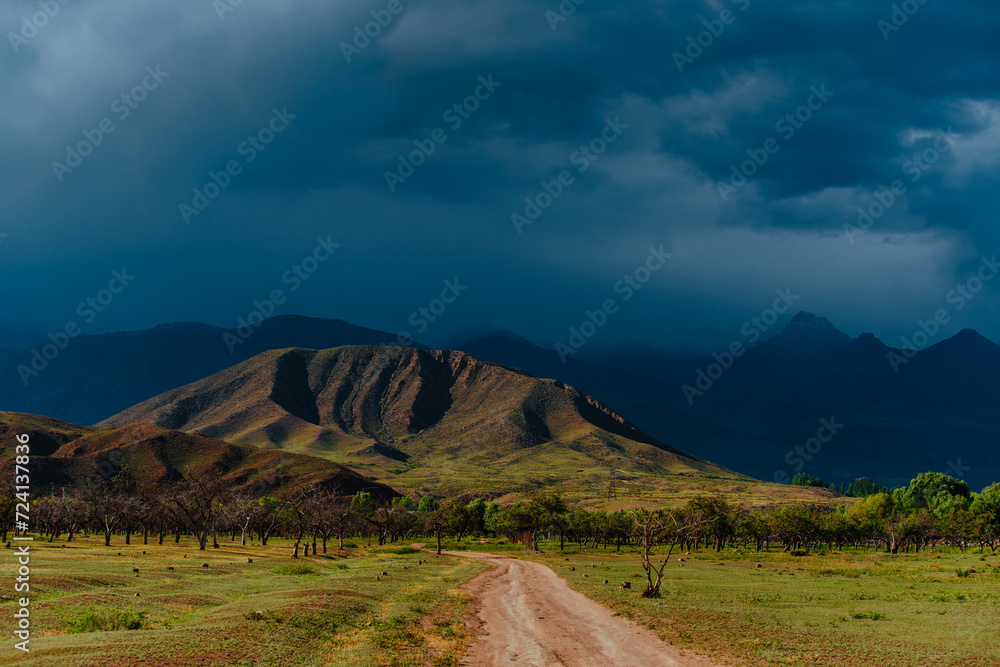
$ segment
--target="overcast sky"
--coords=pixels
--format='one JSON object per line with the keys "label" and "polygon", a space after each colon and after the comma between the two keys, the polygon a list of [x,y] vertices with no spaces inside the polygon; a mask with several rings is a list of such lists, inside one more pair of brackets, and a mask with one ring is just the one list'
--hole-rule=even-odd
{"label": "overcast sky", "polygon": [[[0,201],[0,273],[5,327],[46,333],[76,320],[87,334],[189,320],[233,327],[276,288],[286,297],[275,313],[328,317],[395,332],[405,330],[431,345],[503,327],[550,346],[610,298],[616,307],[594,344],[630,338],[664,348],[712,351],[739,337],[740,325],[770,307],[779,288],[797,295],[794,309],[823,314],[852,336],[869,330],[891,345],[943,307],[950,315],[944,336],[968,326],[1000,341],[1000,280],[989,282],[960,308],[949,294],[999,251],[1000,164],[1000,8],[991,0],[912,0],[893,17],[892,3],[867,0],[772,2],[757,0],[563,2],[522,0],[369,2],[176,0],[138,3],[74,0],[48,18],[39,2],[5,2],[0,9]],[[93,318],[81,316],[77,305],[98,294],[123,267],[135,278]],[[421,334],[409,320],[457,279],[460,294]],[[647,281],[629,300],[619,281],[637,271]],[[646,275],[651,246],[673,255]],[[213,174],[224,185],[211,200],[198,198]],[[869,229],[844,229],[874,205]],[[326,261],[308,261],[297,284],[293,267],[315,254]],[[534,211],[526,197],[548,207]]]}

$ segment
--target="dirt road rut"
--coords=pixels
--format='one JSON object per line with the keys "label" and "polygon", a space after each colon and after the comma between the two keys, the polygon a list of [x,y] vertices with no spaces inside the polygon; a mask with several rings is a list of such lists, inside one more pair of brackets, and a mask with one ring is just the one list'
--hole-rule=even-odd
{"label": "dirt road rut", "polygon": [[488,560],[494,567],[466,583],[462,589],[473,597],[484,632],[460,663],[468,667],[491,667],[501,665],[588,667],[603,665],[619,667],[716,667],[714,663],[664,643],[652,632],[618,616],[572,589],[550,569],[538,563],[485,553],[451,552],[450,555]]}

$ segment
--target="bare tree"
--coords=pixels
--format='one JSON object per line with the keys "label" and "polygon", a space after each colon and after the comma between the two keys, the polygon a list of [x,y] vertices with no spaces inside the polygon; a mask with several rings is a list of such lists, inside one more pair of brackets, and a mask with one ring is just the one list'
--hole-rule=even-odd
{"label": "bare tree", "polygon": [[205,550],[210,530],[214,534],[213,526],[217,510],[217,502],[223,499],[225,492],[221,469],[214,466],[202,473],[195,473],[188,468],[172,500],[181,518],[199,541],[199,550]]}
{"label": "bare tree", "polygon": [[336,489],[318,492],[308,500],[315,533],[322,539],[322,552],[327,554],[327,541],[336,534],[339,538],[339,547],[343,549],[343,537],[352,520],[352,513],[350,507],[350,498],[339,496]]}
{"label": "bare tree", "polygon": [[[632,529],[633,536],[636,542],[647,581],[642,597],[651,598],[659,598],[663,572],[676,546],[683,540],[688,538],[707,521],[701,517],[681,510],[657,510],[635,509],[632,513],[633,524]],[[656,549],[663,546],[669,547],[666,554],[655,554]]]}
{"label": "bare tree", "polygon": [[312,523],[312,506],[309,502],[311,495],[307,488],[301,486],[294,489],[287,500],[284,513],[289,524],[291,532],[295,539],[291,558],[295,559],[299,558],[299,551],[303,535]]}
{"label": "bare tree", "polygon": [[247,535],[256,522],[261,519],[265,511],[259,502],[250,497],[240,495],[224,506],[222,511],[230,525],[240,530],[241,536],[241,546],[245,546],[247,542]]}

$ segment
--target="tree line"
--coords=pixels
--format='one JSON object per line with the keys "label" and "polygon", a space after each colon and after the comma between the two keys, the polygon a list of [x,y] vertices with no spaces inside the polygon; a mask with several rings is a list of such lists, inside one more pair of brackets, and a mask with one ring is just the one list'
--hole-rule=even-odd
{"label": "tree line", "polygon": [[[106,547],[116,538],[127,544],[140,539],[143,545],[194,536],[201,550],[220,547],[219,540],[266,543],[275,535],[293,540],[291,558],[327,552],[328,542],[336,538],[341,549],[345,539],[359,537],[382,545],[406,538],[435,537],[439,554],[444,537],[492,536],[537,549],[542,538],[589,548],[637,549],[648,577],[644,595],[657,596],[664,564],[676,546],[686,550],[734,548],[809,552],[819,547],[875,549],[895,553],[943,545],[997,549],[1000,544],[1000,482],[973,494],[965,483],[940,473],[921,473],[906,487],[874,493],[850,505],[797,504],[754,508],[719,496],[695,497],[679,508],[592,510],[569,506],[557,494],[543,493],[505,507],[478,497],[467,501],[434,497],[379,499],[364,491],[349,495],[318,485],[294,487],[281,496],[232,493],[217,469],[200,474],[186,473],[181,481],[166,485],[139,485],[123,470],[111,478],[76,489],[59,489],[35,500],[32,512],[33,528],[51,541],[65,537],[70,542],[78,533],[103,535]],[[10,493],[0,495],[0,517],[6,542],[16,498]]]}

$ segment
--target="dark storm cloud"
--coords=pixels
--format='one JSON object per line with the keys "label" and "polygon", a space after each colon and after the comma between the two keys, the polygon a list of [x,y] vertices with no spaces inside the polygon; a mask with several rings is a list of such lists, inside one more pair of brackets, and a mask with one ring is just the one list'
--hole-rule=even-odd
{"label": "dark storm cloud", "polygon": [[[467,295],[425,335],[432,343],[473,325],[512,328],[542,342],[555,341],[656,243],[674,249],[675,260],[609,328],[607,337],[628,336],[666,346],[698,340],[713,345],[766,303],[774,289],[795,286],[804,306],[828,316],[853,334],[871,329],[891,343],[929,313],[978,257],[1000,251],[996,225],[1000,104],[997,89],[999,11],[987,2],[928,0],[895,32],[877,24],[892,17],[892,3],[850,2],[765,3],[760,0],[603,3],[589,0],[560,20],[558,2],[407,2],[387,21],[387,3],[244,2],[221,16],[210,0],[159,3],[71,2],[17,49],[0,44],[0,150],[10,158],[0,168],[5,213],[0,224],[0,276],[9,294],[6,324],[16,330],[60,326],[113,267],[136,266],[136,285],[89,330],[96,331],[191,319],[230,325],[323,235],[333,234],[343,251],[288,303],[288,310],[398,330],[444,279],[459,275],[471,285]],[[849,243],[843,227],[897,178],[908,190],[864,233]],[[564,169],[575,181],[519,235],[510,218]],[[115,130],[60,182],[51,166],[107,117]],[[209,206],[186,225],[179,209],[234,159],[242,168]],[[384,176],[440,129],[447,138],[392,193]],[[770,138],[781,147],[724,201],[718,186]],[[169,74],[122,120],[111,106],[158,66]],[[997,340],[1000,332],[991,316],[999,296],[987,291],[962,321]],[[295,116],[250,163],[243,142],[268,126],[275,109]],[[628,128],[581,172],[578,152],[617,118]],[[776,128],[818,89],[832,93],[791,136]],[[39,4],[19,1],[0,8],[0,29],[17,35]],[[455,126],[453,106],[475,96],[482,77],[499,85]],[[344,51],[374,13],[388,23],[369,44]],[[949,145],[911,182],[914,158],[934,145],[942,131]]]}

